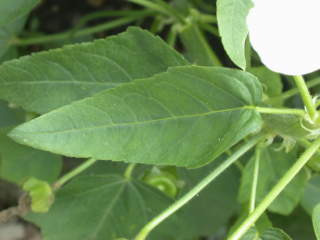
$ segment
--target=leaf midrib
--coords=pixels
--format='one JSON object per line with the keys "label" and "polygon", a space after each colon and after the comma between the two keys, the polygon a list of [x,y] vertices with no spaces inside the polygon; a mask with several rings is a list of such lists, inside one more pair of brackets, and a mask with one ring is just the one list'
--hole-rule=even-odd
{"label": "leaf midrib", "polygon": [[[171,117],[156,119],[148,120],[137,122],[114,124],[110,123],[98,126],[90,127],[77,128],[58,131],[44,131],[30,132],[22,131],[26,133],[39,134],[48,134],[53,133],[57,134],[68,133],[79,131],[95,130],[97,129],[104,128],[125,127],[135,125],[140,125],[158,122],[165,121],[176,120],[192,118],[208,116],[213,114],[220,113],[235,111],[244,110],[253,110],[255,106],[243,106],[241,107],[231,108],[227,109],[210,111],[205,113],[200,113],[187,115],[183,115],[178,117]],[[13,136],[15,135],[14,133]]]}

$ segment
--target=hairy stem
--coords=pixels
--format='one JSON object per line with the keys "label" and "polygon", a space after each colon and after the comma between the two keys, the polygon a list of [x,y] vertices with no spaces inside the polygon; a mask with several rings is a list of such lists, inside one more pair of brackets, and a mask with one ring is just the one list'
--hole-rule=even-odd
{"label": "hairy stem", "polygon": [[62,186],[67,182],[85,170],[96,162],[97,160],[93,158],[92,158],[90,159],[89,159],[62,177],[54,183],[53,188],[55,190],[59,189]]}
{"label": "hairy stem", "polygon": [[318,150],[320,146],[320,138],[315,141],[312,144],[301,156],[296,162],[286,173],[274,187],[261,202],[257,207],[244,221],[233,233],[227,240],[239,240],[258,219],[266,210],[270,205],[276,198],[285,188],[307,163],[310,159]]}
{"label": "hairy stem", "polygon": [[135,240],[145,240],[151,231],[167,218],[173,214],[191,200],[209,184],[215,179],[231,165],[260,141],[264,138],[264,135],[259,135],[254,137],[247,142],[243,145],[237,150],[226,160],[216,168],[187,193],[174,203],[157,216],[150,221],[150,222],[145,225],[135,238]]}
{"label": "hairy stem", "polygon": [[316,120],[317,116],[317,111],[314,103],[313,102],[312,97],[306,84],[303,77],[301,76],[294,76],[294,79],[301,96],[302,99],[306,108],[306,112],[307,111],[309,115],[311,120]]}

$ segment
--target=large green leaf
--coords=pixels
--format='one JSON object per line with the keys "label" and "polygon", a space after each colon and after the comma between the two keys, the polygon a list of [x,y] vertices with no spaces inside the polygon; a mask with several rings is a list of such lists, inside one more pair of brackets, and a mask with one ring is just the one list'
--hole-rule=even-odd
{"label": "large green leaf", "polygon": [[261,86],[254,76],[246,72],[222,68],[187,66],[183,67],[172,68],[169,72],[157,75],[149,79],[137,81],[108,90],[89,98],[64,107],[22,125],[11,132],[11,137],[21,143],[64,155],[78,157],[91,157],[102,160],[110,160],[151,164],[185,166],[198,166],[208,163],[247,135],[259,130],[261,126],[260,115],[247,105],[256,105],[261,100]]}
{"label": "large green leaf", "polygon": [[0,3],[0,58],[7,51],[10,46],[10,42],[14,36],[20,32],[25,22],[25,17],[39,2],[39,0],[1,0]]}
{"label": "large green leaf", "polygon": [[312,217],[314,229],[317,239],[318,240],[320,240],[320,204],[319,204],[314,208]]}
{"label": "large green leaf", "polygon": [[[236,168],[232,167],[226,171],[202,191],[184,207],[185,214],[187,214],[187,220],[193,228],[193,237],[202,236],[210,236],[216,232],[228,222],[238,208],[239,207],[236,200],[237,192],[239,185],[239,174]],[[184,182],[184,186],[180,194],[181,196],[191,189],[206,176],[226,158],[220,157],[218,160],[204,167],[196,169],[187,169],[179,168],[178,172],[180,176],[179,179]]]}
{"label": "large green leaf", "polygon": [[[257,202],[260,202],[280,179],[285,173],[294,163],[297,159],[297,155],[295,151],[288,153],[276,149],[280,146],[278,145],[272,145],[269,147],[262,149],[258,176],[257,195]],[[291,213],[298,204],[302,195],[307,179],[307,175],[305,171],[301,171],[268,208],[271,211],[281,214],[287,215]],[[248,202],[250,197],[250,192],[252,185],[252,181],[254,169],[254,158],[252,158],[245,167],[241,183],[239,198],[241,202]]]}
{"label": "large green leaf", "polygon": [[246,18],[250,9],[253,5],[252,4],[252,0],[217,0],[217,14],[219,30],[223,45],[227,53],[233,62],[242,69],[246,69],[245,47],[245,43],[248,33],[246,22]]}
{"label": "large green leaf", "polygon": [[8,129],[0,129],[0,178],[20,184],[27,180],[29,177],[33,177],[50,182],[54,182],[60,173],[62,165],[61,157],[54,155],[50,153],[41,151],[24,146],[16,143],[6,136]]}
{"label": "large green leaf", "polygon": [[311,215],[315,206],[319,204],[320,204],[320,176],[318,175],[313,177],[308,181],[308,182],[305,188],[303,197],[301,201],[301,203],[304,209]]}
{"label": "large green leaf", "polygon": [[40,113],[44,113],[61,106],[94,94],[105,89],[112,88],[120,84],[131,81],[137,78],[145,78],[166,71],[169,66],[179,66],[188,64],[183,57],[167,45],[159,38],[152,35],[146,31],[136,28],[130,28],[127,32],[102,40],[97,40],[91,43],[77,44],[65,47],[61,49],[35,54],[30,56],[4,63],[0,68],[0,98],[13,102],[24,107],[26,110]]}
{"label": "large green leaf", "polygon": [[[100,240],[115,240],[119,238],[123,238],[132,239],[143,226],[154,216],[173,202],[159,191],[136,180],[128,180],[119,175],[97,175],[95,176],[82,176],[75,179],[69,184],[64,187],[57,193],[55,202],[50,210],[47,214],[29,214],[27,218],[41,227],[44,239],[49,240],[77,240],[81,239]],[[162,240],[175,240],[179,234],[176,230],[179,225],[183,225],[184,219],[173,216],[165,223],[155,230],[149,239]]]}

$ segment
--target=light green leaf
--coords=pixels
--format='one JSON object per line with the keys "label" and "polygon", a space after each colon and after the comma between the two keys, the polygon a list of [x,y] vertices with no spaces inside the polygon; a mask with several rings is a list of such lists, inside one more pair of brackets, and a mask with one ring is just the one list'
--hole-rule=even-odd
{"label": "light green leaf", "polygon": [[[186,205],[183,207],[186,215],[186,220],[193,229],[190,235],[195,237],[200,236],[210,236],[216,232],[228,222],[238,208],[239,206],[236,201],[236,197],[239,184],[239,172],[233,167],[223,172],[223,174],[208,186]],[[178,172],[180,176],[179,179],[185,184],[180,194],[182,196],[206,176],[223,161],[225,160],[225,157],[220,157],[218,160],[204,167],[196,169],[187,169],[179,168]],[[191,232],[191,229],[187,230]]]}
{"label": "light green leaf", "polygon": [[312,217],[314,229],[317,239],[318,240],[320,240],[320,204],[319,204],[314,208]]}
{"label": "light green leaf", "polygon": [[[261,201],[290,167],[294,164],[297,159],[297,153],[293,151],[289,153],[277,150],[280,145],[272,145],[261,150],[260,168],[259,169],[257,191],[257,203]],[[301,171],[294,179],[276,199],[270,206],[268,209],[273,212],[285,215],[290,214],[298,204],[303,193],[304,187],[307,181],[307,175],[305,171]],[[254,166],[254,157],[248,163],[245,168],[241,182],[239,197],[240,202],[248,202],[250,197],[250,190],[252,185],[252,181]]]}
{"label": "light green leaf", "polygon": [[30,177],[35,177],[44,181],[53,182],[57,178],[60,173],[62,166],[62,162],[61,157],[54,155],[50,153],[37,150],[16,143],[6,136],[9,129],[0,129],[0,178],[2,178],[16,183],[21,184],[25,181]]}
{"label": "light green leaf", "polygon": [[194,167],[203,165],[211,161],[249,134],[260,130],[261,124],[260,115],[247,105],[254,105],[261,101],[261,86],[255,77],[248,73],[242,71],[223,68],[187,66],[183,67],[172,68],[169,72],[157,75],[149,79],[142,80],[123,85],[117,88],[108,90],[94,96],[61,108],[22,125],[9,134],[18,142],[41,149],[69,156],[80,157],[91,157],[102,160],[109,160],[164,165],[170,165]]}
{"label": "light green leaf", "polygon": [[304,192],[303,199],[302,197],[301,203],[302,207],[311,215],[313,211],[314,207],[320,203],[320,176],[318,175],[311,178],[306,185]]}
{"label": "light green leaf", "polygon": [[[81,239],[100,240],[114,240],[120,238],[132,239],[145,224],[154,216],[173,202],[160,192],[136,180],[129,180],[117,175],[97,175],[95,176],[85,176],[77,177],[70,183],[57,192],[56,199],[53,205],[47,214],[29,214],[26,218],[41,227],[44,239],[49,240],[77,240]],[[151,234],[150,239],[161,240],[174,240],[177,233],[176,229],[184,220],[174,216],[158,228]]]}
{"label": "light green leaf", "polygon": [[20,32],[24,25],[26,19],[25,17],[39,2],[39,0],[1,0],[0,3],[0,57],[6,53],[10,46],[10,42],[14,36]]}
{"label": "light green leaf", "polygon": [[245,43],[248,33],[246,18],[250,9],[253,5],[251,0],[217,0],[217,15],[219,31],[222,41],[224,47],[227,53],[233,62],[242,69],[246,69],[245,47]]}
{"label": "light green leaf", "polygon": [[99,40],[89,43],[77,44],[65,47],[61,49],[47,51],[4,63],[0,68],[0,98],[19,105],[32,112],[44,113],[77,100],[90,96],[97,92],[120,85],[138,78],[146,78],[165,71],[171,66],[179,66],[188,64],[184,58],[158,38],[145,31],[138,28],[131,28],[126,32],[103,40]]}

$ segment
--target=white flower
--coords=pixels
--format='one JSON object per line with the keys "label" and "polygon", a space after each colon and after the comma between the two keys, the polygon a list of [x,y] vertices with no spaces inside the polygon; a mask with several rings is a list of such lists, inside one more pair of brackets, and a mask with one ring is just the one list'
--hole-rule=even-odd
{"label": "white flower", "polygon": [[320,0],[253,0],[254,6],[250,11],[247,20],[250,41],[252,46],[260,56],[262,62],[273,71],[289,75],[301,75],[317,71],[320,67]]}

